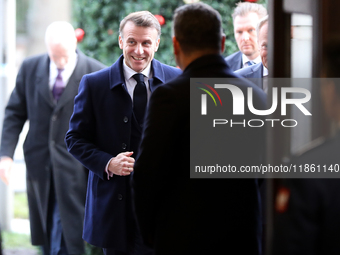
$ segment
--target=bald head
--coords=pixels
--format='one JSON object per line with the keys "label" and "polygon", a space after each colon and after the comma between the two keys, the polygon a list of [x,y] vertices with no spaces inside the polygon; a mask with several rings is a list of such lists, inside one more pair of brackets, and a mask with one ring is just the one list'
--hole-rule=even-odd
{"label": "bald head", "polygon": [[75,52],[77,44],[77,40],[75,34],[73,26],[69,23],[64,21],[58,21],[54,22],[47,27],[45,35],[45,41],[48,53],[51,61],[52,61],[56,64],[57,68],[64,69],[67,64],[71,58],[75,57]]}

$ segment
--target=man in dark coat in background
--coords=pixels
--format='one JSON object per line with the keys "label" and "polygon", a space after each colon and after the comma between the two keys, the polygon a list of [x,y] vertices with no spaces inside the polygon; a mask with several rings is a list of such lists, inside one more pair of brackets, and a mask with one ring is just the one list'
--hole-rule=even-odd
{"label": "man in dark coat in background", "polygon": [[83,75],[102,69],[104,65],[97,61],[86,56],[76,49],[77,41],[72,25],[61,21],[50,24],[46,31],[45,38],[48,53],[26,59],[23,63],[17,76],[15,88],[12,93],[5,111],[5,117],[3,125],[0,154],[0,177],[4,182],[8,183],[15,150],[19,136],[26,121],[29,120],[29,129],[24,145],[24,153],[27,171],[27,190],[29,210],[32,245],[43,245],[44,254],[84,254],[84,242],[81,236],[82,231],[88,171],[75,159],[68,152],[64,142],[64,138],[68,128],[69,120],[73,111],[74,98],[77,94],[79,83]]}

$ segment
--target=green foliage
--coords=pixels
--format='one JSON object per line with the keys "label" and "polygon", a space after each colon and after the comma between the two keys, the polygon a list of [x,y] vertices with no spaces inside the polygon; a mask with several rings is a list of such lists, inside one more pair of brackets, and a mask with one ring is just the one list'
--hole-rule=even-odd
{"label": "green foliage", "polygon": [[[3,249],[11,249],[26,250],[24,249],[35,250],[40,251],[40,249],[38,247],[32,246],[30,239],[30,236],[27,234],[22,234],[4,231],[2,232],[3,244]],[[21,253],[24,254],[24,253],[25,252]]]}
{"label": "green foliage", "polygon": [[[110,65],[123,53],[118,44],[119,26],[120,21],[127,15],[132,12],[144,10],[148,10],[152,13],[161,15],[165,18],[166,22],[162,27],[162,32],[161,41],[158,52],[154,56],[162,62],[174,66],[175,62],[173,55],[171,35],[171,27],[173,11],[178,7],[185,4],[182,0],[126,0],[122,1],[102,0],[72,0],[73,8],[74,26],[81,28],[85,31],[85,36],[83,41],[79,44],[79,48],[87,55],[97,59],[105,64]],[[220,12],[223,20],[223,28],[226,35],[226,50],[224,54],[226,56],[238,50],[233,34],[233,26],[231,14],[236,4],[240,0],[202,0]],[[266,0],[259,0],[259,3],[264,3]]]}

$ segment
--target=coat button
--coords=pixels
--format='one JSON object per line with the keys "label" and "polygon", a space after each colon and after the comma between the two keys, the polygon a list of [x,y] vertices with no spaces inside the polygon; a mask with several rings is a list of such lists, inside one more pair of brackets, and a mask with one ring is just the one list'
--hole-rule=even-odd
{"label": "coat button", "polygon": [[123,120],[125,124],[126,123],[128,122],[128,117],[126,115]]}
{"label": "coat button", "polygon": [[128,146],[124,143],[122,143],[122,149],[124,149],[124,151],[127,147]]}
{"label": "coat button", "polygon": [[53,115],[52,117],[52,121],[56,121],[57,119],[57,115]]}
{"label": "coat button", "polygon": [[123,198],[122,194],[118,194],[117,198],[118,196],[118,200],[122,200]]}

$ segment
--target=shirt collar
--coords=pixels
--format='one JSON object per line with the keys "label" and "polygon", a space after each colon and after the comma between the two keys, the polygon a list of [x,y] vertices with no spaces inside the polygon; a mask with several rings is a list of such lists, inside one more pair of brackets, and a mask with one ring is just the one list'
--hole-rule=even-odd
{"label": "shirt collar", "polygon": [[262,64],[263,68],[263,76],[268,76],[269,72],[268,74],[268,69],[263,65]]}
{"label": "shirt collar", "polygon": [[249,60],[247,56],[243,54],[242,55],[242,65],[244,66],[246,62],[251,61],[252,61],[256,64],[261,62],[261,57],[260,55],[256,58],[253,60]]}
{"label": "shirt collar", "polygon": [[[125,79],[128,80],[135,74],[138,73],[126,65],[124,58],[123,60],[123,70]],[[145,77],[149,78],[150,76],[151,67],[151,63],[149,63],[147,67],[141,72]]]}
{"label": "shirt collar", "polygon": [[[72,70],[73,71],[75,66],[76,66],[77,61],[78,57],[78,55],[75,51],[74,54],[75,55],[70,56],[67,63],[64,68],[64,71],[68,70]],[[57,74],[57,68],[56,64],[52,61],[50,61],[50,70],[55,70]]]}
{"label": "shirt collar", "polygon": [[[65,85],[66,86],[76,67],[78,59],[78,54],[75,52],[73,56],[70,56],[70,57],[67,64],[66,64],[62,73],[61,74],[63,81]],[[49,85],[52,90],[55,80],[58,74],[58,72],[56,64],[52,61],[50,61],[49,68]]]}

